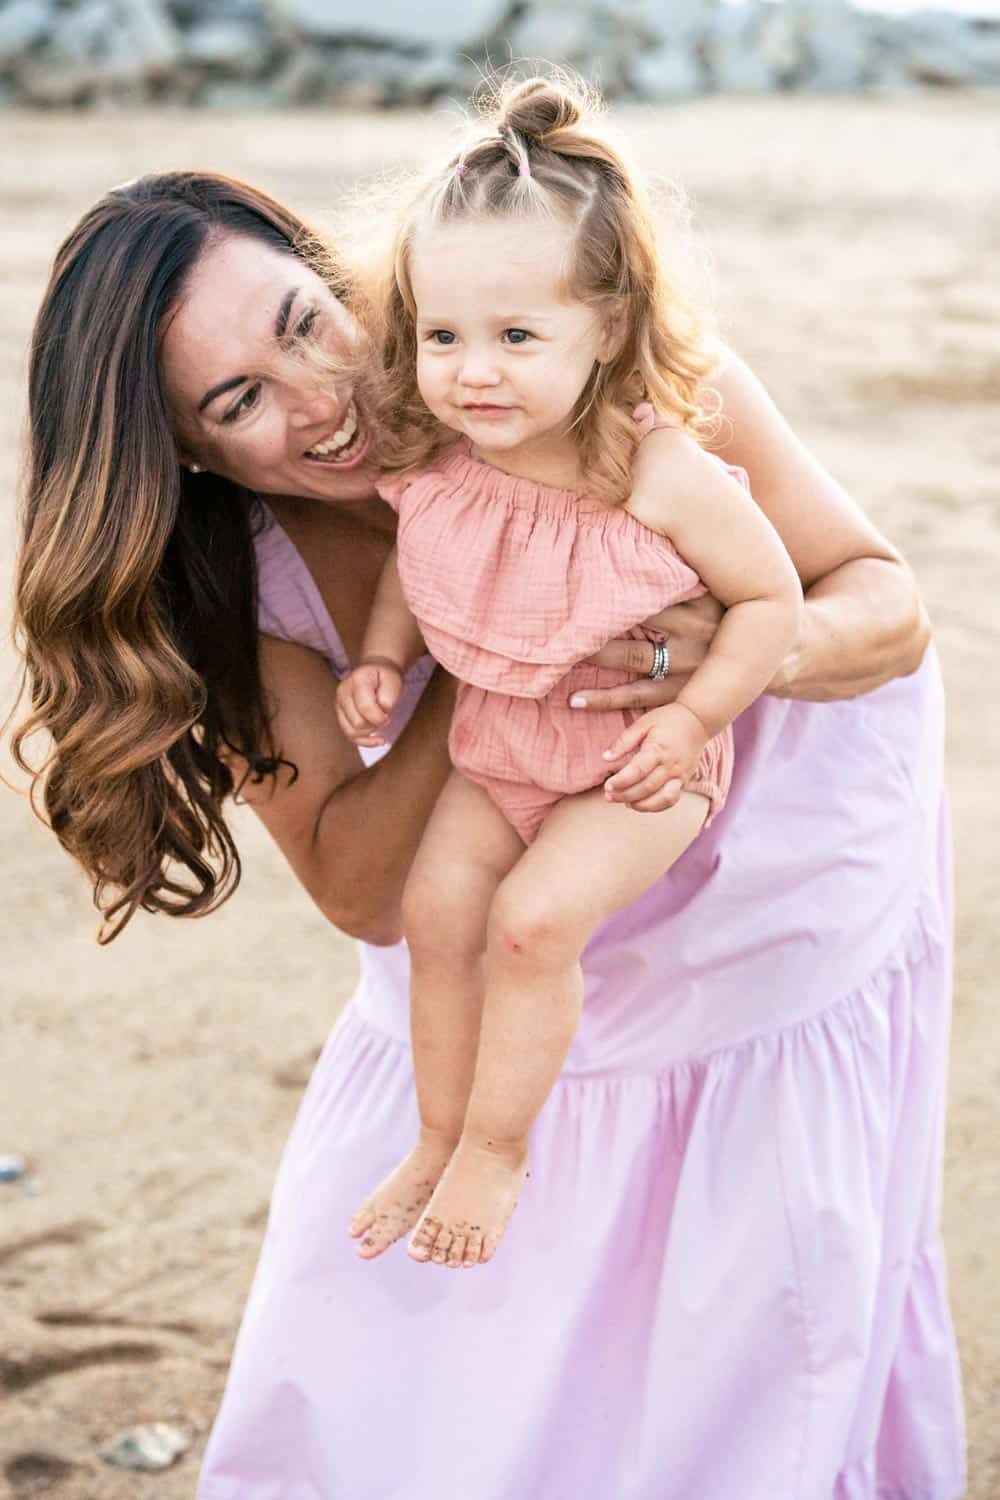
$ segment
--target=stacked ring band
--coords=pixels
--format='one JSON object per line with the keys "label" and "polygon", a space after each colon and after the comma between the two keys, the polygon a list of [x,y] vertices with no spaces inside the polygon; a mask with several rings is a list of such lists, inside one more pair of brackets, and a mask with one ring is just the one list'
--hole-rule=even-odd
{"label": "stacked ring band", "polygon": [[670,656],[669,649],[665,641],[654,643],[653,665],[648,675],[652,681],[662,681],[668,676],[670,664]]}

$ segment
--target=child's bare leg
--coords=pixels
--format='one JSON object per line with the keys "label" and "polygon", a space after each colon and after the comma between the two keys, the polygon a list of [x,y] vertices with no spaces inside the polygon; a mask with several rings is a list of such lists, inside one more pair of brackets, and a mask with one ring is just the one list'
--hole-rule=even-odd
{"label": "child's bare leg", "polygon": [[525,848],[521,840],[482,789],[454,772],[437,803],[411,869],[403,899],[403,915],[411,959],[411,1030],[416,1087],[421,1128],[413,1149],[356,1212],[349,1226],[362,1258],[374,1258],[412,1228],[427,1203],[461,1135],[475,1067],[483,998],[483,970],[488,911],[498,886]]}
{"label": "child's bare leg", "polygon": [[413,1236],[409,1252],[417,1259],[455,1266],[489,1261],[515,1207],[527,1168],[529,1131],[557,1078],[577,1025],[582,993],[579,954],[598,925],[644,892],[691,845],[709,812],[707,798],[685,792],[676,806],[661,813],[637,814],[624,804],[607,802],[602,789],[565,799],[550,814],[537,838],[499,888],[490,910],[484,1007],[473,1086],[461,1138]]}

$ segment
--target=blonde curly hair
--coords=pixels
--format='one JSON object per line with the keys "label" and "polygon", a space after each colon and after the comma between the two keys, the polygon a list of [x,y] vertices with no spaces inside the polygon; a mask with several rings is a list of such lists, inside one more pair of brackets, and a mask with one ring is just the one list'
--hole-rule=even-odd
{"label": "blonde curly hair", "polygon": [[575,227],[574,254],[568,272],[570,294],[614,321],[616,353],[606,362],[596,364],[571,416],[589,492],[611,504],[621,503],[629,494],[637,437],[632,412],[643,401],[702,440],[713,430],[712,413],[705,408],[703,382],[715,363],[708,318],[668,272],[647,197],[624,156],[598,129],[599,99],[579,81],[562,76],[504,84],[494,95],[478,129],[443,169],[420,181],[399,223],[390,263],[365,317],[376,343],[375,379],[371,379],[370,348],[366,370],[358,367],[365,400],[386,438],[378,458],[388,473],[423,468],[454,438],[424,405],[416,381],[416,307],[410,280],[412,246],[417,229],[471,219],[558,217]]}

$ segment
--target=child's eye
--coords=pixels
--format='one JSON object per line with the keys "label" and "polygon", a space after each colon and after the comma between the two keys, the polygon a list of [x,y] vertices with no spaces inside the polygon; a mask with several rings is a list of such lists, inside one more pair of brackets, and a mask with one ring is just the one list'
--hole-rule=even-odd
{"label": "child's eye", "polygon": [[504,331],[504,336],[509,343],[516,345],[523,344],[532,338],[531,333],[527,330],[516,328],[512,328]]}
{"label": "child's eye", "polygon": [[441,346],[451,346],[455,341],[455,335],[450,331],[441,329],[431,330],[429,337],[430,341]]}
{"label": "child's eye", "polygon": [[260,385],[256,384],[247,388],[234,405],[226,411],[221,420],[225,424],[233,423],[257,405],[260,392]]}

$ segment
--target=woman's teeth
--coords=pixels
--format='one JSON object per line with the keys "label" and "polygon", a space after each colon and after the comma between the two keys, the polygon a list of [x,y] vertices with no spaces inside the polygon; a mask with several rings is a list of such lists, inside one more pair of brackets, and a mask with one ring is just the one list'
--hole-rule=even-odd
{"label": "woman's teeth", "polygon": [[345,416],[342,427],[328,439],[309,450],[305,457],[312,458],[331,458],[344,459],[351,456],[358,445],[358,422],[356,404],[352,401]]}

